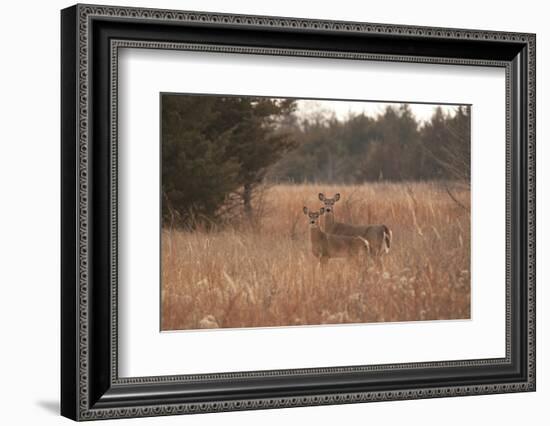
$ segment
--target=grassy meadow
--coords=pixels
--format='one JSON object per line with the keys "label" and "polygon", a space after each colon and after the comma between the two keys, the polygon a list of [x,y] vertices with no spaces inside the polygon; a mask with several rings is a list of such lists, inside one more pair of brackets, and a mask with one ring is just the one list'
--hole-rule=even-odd
{"label": "grassy meadow", "polygon": [[[233,225],[210,231],[198,229],[193,231],[165,228],[162,232],[162,251],[161,330],[178,330],[204,328],[228,328],[429,320],[465,319],[470,317],[470,190],[453,188],[451,196],[440,183],[376,183],[362,185],[334,186],[312,184],[271,186],[263,192],[255,225]],[[335,220],[356,224],[386,224],[393,232],[392,247],[380,266],[373,262],[361,267],[347,259],[331,259],[324,269],[311,253],[308,221],[301,208],[317,209],[322,206],[317,197],[318,192],[323,192],[330,198],[338,191],[342,197],[335,207]]]}

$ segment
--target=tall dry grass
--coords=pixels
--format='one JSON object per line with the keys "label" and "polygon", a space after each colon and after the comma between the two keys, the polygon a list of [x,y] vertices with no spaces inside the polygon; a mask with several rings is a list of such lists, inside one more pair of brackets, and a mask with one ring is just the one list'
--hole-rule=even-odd
{"label": "tall dry grass", "polygon": [[[470,318],[470,194],[468,190],[454,190],[454,201],[445,190],[436,184],[424,183],[402,184],[379,183],[353,186],[301,185],[279,185],[269,188],[265,194],[261,217],[252,227],[236,226],[217,231],[184,231],[164,229],[162,235],[162,330],[222,327],[249,327],[455,319]],[[374,264],[360,265],[345,259],[330,259],[328,267],[322,269],[310,251],[308,222],[302,211],[304,205],[316,210],[321,204],[317,197],[319,191],[331,196],[338,191],[342,196],[335,209],[336,220],[357,224],[384,223],[393,230],[393,242],[390,253],[383,258],[383,267]]]}

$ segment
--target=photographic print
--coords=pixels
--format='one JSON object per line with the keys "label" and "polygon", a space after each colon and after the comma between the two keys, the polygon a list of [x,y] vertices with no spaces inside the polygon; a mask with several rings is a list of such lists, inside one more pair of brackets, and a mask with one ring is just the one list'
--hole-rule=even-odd
{"label": "photographic print", "polygon": [[164,93],[160,95],[161,123],[161,331],[178,330],[264,327],[470,319],[470,182],[470,105],[338,100]]}

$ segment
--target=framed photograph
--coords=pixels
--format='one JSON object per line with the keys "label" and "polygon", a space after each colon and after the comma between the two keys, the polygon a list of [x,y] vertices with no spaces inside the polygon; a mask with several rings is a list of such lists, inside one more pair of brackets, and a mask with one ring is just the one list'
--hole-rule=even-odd
{"label": "framed photograph", "polygon": [[535,38],[534,34],[85,5],[77,5],[61,11],[62,87],[62,307],[61,414],[75,420],[150,416],[529,391],[535,391]]}

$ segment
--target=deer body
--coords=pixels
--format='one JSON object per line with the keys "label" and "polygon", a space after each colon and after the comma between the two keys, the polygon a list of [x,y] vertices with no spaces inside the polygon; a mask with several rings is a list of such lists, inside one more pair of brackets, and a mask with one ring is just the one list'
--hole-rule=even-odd
{"label": "deer body", "polygon": [[349,236],[329,234],[321,230],[318,222],[319,218],[324,212],[323,208],[318,212],[309,212],[304,206],[304,212],[308,217],[310,221],[310,237],[311,247],[313,255],[319,259],[321,263],[326,263],[331,258],[342,258],[351,257],[360,258],[368,256],[370,252],[369,242],[365,239],[359,236]]}
{"label": "deer body", "polygon": [[326,198],[323,194],[319,194],[319,199],[325,203],[325,213],[323,219],[323,227],[325,232],[331,234],[345,236],[358,236],[363,238],[368,241],[372,255],[380,255],[384,253],[388,253],[390,249],[392,237],[392,232],[387,226],[382,224],[364,225],[353,225],[335,221],[334,214],[334,203],[339,200],[340,196],[338,193],[334,198],[330,199]]}

